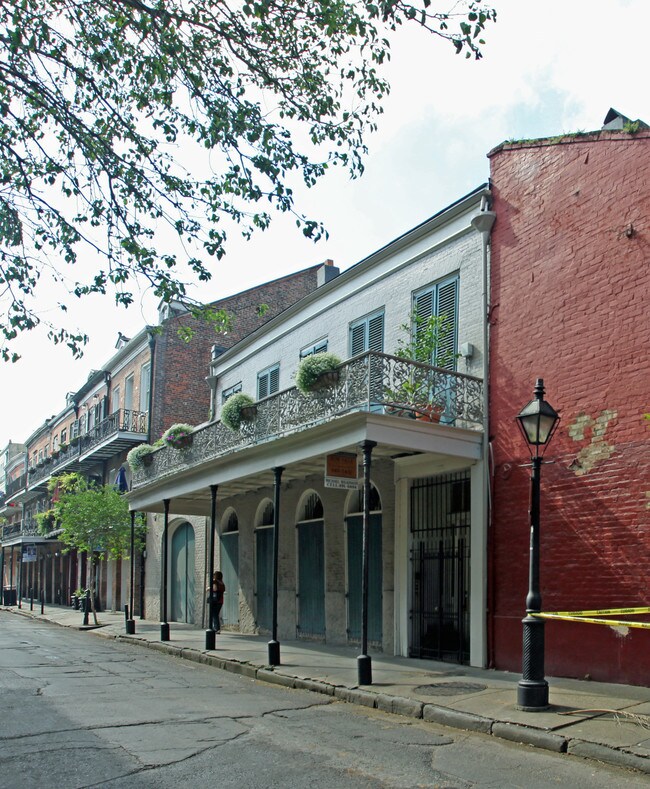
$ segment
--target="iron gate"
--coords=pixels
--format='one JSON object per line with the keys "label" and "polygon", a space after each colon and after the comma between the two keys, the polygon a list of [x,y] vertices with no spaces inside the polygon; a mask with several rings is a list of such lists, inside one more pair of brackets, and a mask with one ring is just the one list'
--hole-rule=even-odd
{"label": "iron gate", "polygon": [[461,663],[469,661],[469,592],[470,570],[470,478],[468,472],[414,481],[411,491],[411,572],[412,578],[411,613],[411,657],[453,661]]}

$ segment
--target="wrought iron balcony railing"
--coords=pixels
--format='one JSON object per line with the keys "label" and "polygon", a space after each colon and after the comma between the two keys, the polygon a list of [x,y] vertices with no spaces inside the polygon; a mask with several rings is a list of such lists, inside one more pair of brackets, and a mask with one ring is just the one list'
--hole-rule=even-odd
{"label": "wrought iron balcony railing", "polygon": [[148,413],[126,409],[119,409],[96,425],[88,432],[78,437],[73,438],[65,450],[59,450],[42,463],[30,471],[29,480],[32,485],[50,476],[63,467],[74,461],[108,439],[121,433],[131,433],[146,436],[148,425]]}
{"label": "wrought iron balcony railing", "polygon": [[390,414],[407,418],[427,418],[434,404],[438,409],[438,416],[430,419],[449,426],[481,430],[483,421],[483,383],[480,379],[370,351],[344,362],[338,370],[338,380],[329,386],[305,395],[293,387],[274,394],[256,403],[254,420],[243,422],[239,431],[233,431],[220,422],[214,422],[192,433],[192,443],[189,449],[160,448],[151,454],[150,464],[134,472],[133,487],[141,486],[160,476],[166,476],[244,448],[297,432],[355,411]]}
{"label": "wrought iron balcony railing", "polygon": [[21,536],[34,536],[38,535],[38,525],[34,518],[24,518],[23,520],[15,523],[3,525],[1,533],[3,542],[4,541]]}
{"label": "wrought iron balcony railing", "polygon": [[7,485],[6,494],[5,498],[9,498],[16,493],[22,490],[26,487],[27,479],[27,473],[21,475],[17,478],[8,482]]}
{"label": "wrought iron balcony railing", "polygon": [[109,438],[121,432],[134,433],[146,436],[148,425],[148,413],[126,409],[119,409],[96,425],[80,438],[81,454],[85,454],[95,446],[105,441]]}

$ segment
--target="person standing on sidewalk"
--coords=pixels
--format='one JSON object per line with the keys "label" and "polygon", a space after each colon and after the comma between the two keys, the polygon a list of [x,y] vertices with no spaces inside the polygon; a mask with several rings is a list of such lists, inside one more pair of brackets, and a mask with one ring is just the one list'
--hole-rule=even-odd
{"label": "person standing on sidewalk", "polygon": [[215,571],[213,575],[211,588],[209,597],[211,629],[220,633],[220,612],[222,608],[224,600],[224,595],[226,588],[223,579],[223,573],[220,571]]}

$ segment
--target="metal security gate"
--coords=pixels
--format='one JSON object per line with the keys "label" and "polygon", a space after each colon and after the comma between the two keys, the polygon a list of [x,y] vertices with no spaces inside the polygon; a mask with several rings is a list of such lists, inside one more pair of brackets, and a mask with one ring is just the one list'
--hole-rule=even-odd
{"label": "metal security gate", "polygon": [[272,593],[273,571],[273,527],[256,528],[256,621],[259,629],[270,631],[272,627]]}
{"label": "metal security gate", "polygon": [[226,590],[221,615],[224,625],[239,626],[239,580],[238,576],[239,556],[239,532],[228,532],[221,535],[221,569]]}
{"label": "metal security gate", "polygon": [[322,521],[313,521],[297,524],[298,544],[298,616],[297,633],[299,637],[312,638],[325,638],[325,592],[324,561],[324,526]]}
{"label": "metal security gate", "polygon": [[463,662],[469,661],[470,510],[470,483],[469,472],[415,481],[411,489],[411,574],[412,578],[411,637],[410,657]]}
{"label": "metal security gate", "polygon": [[[361,638],[362,600],[362,552],[363,518],[360,514],[346,517],[347,535],[347,564],[348,586],[347,592],[348,612],[348,641],[358,642]],[[382,585],[383,581],[382,566],[382,514],[376,513],[370,515],[369,532],[368,606],[368,639],[375,646],[382,646]]]}

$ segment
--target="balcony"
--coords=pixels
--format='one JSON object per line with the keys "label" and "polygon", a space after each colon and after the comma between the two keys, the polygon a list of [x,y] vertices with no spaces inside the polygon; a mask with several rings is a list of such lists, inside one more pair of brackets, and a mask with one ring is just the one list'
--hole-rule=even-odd
{"label": "balcony", "polygon": [[[145,486],[160,478],[191,469],[222,457],[327,423],[354,412],[363,412],[407,419],[428,419],[428,404],[422,399],[442,403],[439,424],[448,427],[480,432],[483,425],[483,383],[480,379],[379,353],[369,352],[350,359],[340,366],[337,381],[330,386],[306,395],[293,386],[255,403],[255,416],[251,421],[243,422],[239,431],[232,431],[220,422],[214,422],[194,432],[191,450],[181,450],[164,447],[152,453],[150,464],[134,473],[133,490]],[[404,392],[426,392],[426,397],[415,398],[416,402],[407,402]]]}
{"label": "balcony", "polygon": [[31,537],[39,535],[37,522],[32,518],[26,518],[19,522],[2,526],[2,543],[22,537]]}
{"label": "balcony", "polygon": [[52,476],[64,471],[81,471],[97,462],[120,453],[143,441],[146,437],[148,426],[148,413],[123,409],[119,409],[96,425],[88,432],[72,440],[65,450],[57,452],[30,472],[29,477],[30,486],[34,487],[44,482]]}
{"label": "balcony", "polygon": [[5,499],[6,502],[13,496],[17,493],[25,489],[27,482],[27,475],[28,474],[24,473],[14,480],[9,481],[7,484]]}

